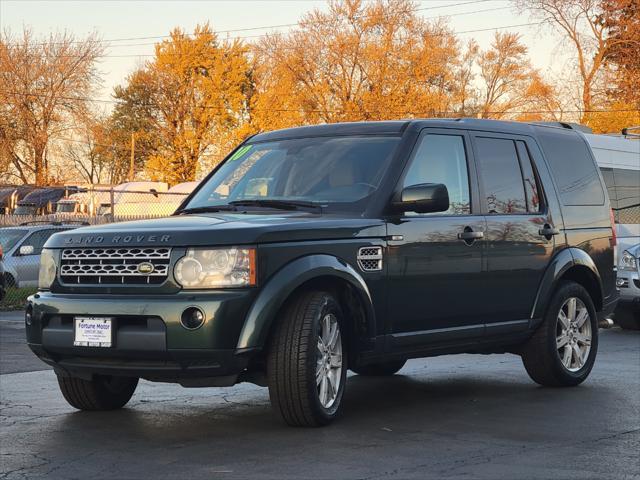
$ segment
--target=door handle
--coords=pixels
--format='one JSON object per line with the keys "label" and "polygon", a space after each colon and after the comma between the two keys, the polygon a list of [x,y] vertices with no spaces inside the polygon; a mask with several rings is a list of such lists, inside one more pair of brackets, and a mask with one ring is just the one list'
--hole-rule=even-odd
{"label": "door handle", "polygon": [[473,240],[480,239],[484,237],[484,232],[466,231],[464,232],[458,233],[458,238],[464,240]]}
{"label": "door handle", "polygon": [[463,232],[458,233],[458,239],[463,240],[467,245],[471,245],[475,240],[481,239],[484,237],[484,233],[481,231],[475,231],[470,227],[466,226]]}
{"label": "door handle", "polygon": [[544,224],[543,228],[539,229],[539,235],[544,236],[548,239],[551,237],[560,233],[560,230],[548,224]]}

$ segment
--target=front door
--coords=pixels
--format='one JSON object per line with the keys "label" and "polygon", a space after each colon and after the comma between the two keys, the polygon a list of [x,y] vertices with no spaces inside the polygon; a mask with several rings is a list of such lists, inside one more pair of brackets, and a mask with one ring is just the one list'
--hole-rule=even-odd
{"label": "front door", "polygon": [[478,198],[469,138],[466,132],[446,129],[425,129],[421,134],[397,189],[424,183],[442,183],[447,187],[450,201],[449,211],[424,215],[410,212],[388,219],[388,251],[387,255],[388,291],[388,329],[391,333],[392,349],[408,350],[430,344],[481,336],[483,332],[482,320],[485,315],[483,268],[484,233],[486,229],[484,216],[478,213]]}

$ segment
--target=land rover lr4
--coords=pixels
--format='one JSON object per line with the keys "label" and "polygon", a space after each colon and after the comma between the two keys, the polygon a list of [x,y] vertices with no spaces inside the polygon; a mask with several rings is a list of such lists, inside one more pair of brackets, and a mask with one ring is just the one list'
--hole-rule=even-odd
{"label": "land rover lr4", "polygon": [[121,408],[132,396],[139,379],[178,383],[186,387],[229,386],[244,380],[268,387],[274,410],[290,425],[316,426],[328,423],[341,412],[349,369],[359,375],[391,375],[399,371],[407,359],[457,353],[512,353],[520,355],[531,379],[545,386],[574,386],[585,380],[594,365],[598,344],[598,322],[615,307],[614,236],[607,193],[587,143],[579,132],[561,127],[470,119],[336,124],[296,128],[255,135],[235,149],[198,187],[170,218],[88,227],[54,235],[43,249],[38,292],[28,299],[25,321],[28,343],[33,352],[55,369],[62,394],[71,405],[84,411]]}

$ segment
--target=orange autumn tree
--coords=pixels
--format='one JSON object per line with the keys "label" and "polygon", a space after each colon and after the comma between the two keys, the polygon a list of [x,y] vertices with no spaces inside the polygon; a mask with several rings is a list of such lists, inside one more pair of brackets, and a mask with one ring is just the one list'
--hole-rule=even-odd
{"label": "orange autumn tree", "polygon": [[83,38],[78,38],[67,32],[57,33],[39,38],[27,27],[23,27],[21,34],[14,35],[8,30],[0,32],[0,182],[34,183],[38,185],[45,185],[53,181],[50,150],[57,137],[65,134],[77,119],[85,116],[90,109],[89,100],[99,80],[99,73],[96,65],[104,49],[95,33]]}
{"label": "orange autumn tree", "polygon": [[553,90],[543,79],[540,73],[532,66],[528,56],[528,48],[521,42],[518,34],[508,32],[502,33],[496,32],[491,46],[486,50],[478,53],[477,64],[479,69],[478,116],[485,118],[501,119],[505,118],[525,120],[538,120],[549,117],[543,112],[556,110],[558,106]]}
{"label": "orange autumn tree", "polygon": [[195,180],[199,167],[207,169],[220,158],[249,131],[247,112],[247,95],[251,87],[249,66],[246,47],[238,41],[220,41],[208,25],[198,26],[191,35],[177,29],[172,31],[169,39],[156,45],[155,58],[129,77],[127,89],[120,89],[121,94],[126,90],[135,91],[135,83],[139,82],[147,93],[144,112],[150,116],[150,133],[157,141],[154,152],[147,160],[145,169],[149,178],[165,181],[171,184]]}
{"label": "orange autumn tree", "polygon": [[458,53],[456,40],[452,32],[442,23],[429,23],[417,14],[415,2],[407,0],[365,2],[361,0],[330,1],[328,12],[314,11],[306,15],[292,32],[267,36],[255,46],[257,89],[253,103],[252,119],[255,125],[267,129],[314,123],[440,115],[449,105],[450,93],[455,84],[453,71]]}

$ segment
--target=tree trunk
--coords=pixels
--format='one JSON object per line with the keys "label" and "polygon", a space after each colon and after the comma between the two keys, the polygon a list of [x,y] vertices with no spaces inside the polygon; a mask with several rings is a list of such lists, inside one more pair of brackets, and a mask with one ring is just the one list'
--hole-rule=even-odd
{"label": "tree trunk", "polygon": [[47,172],[46,165],[44,159],[46,145],[39,142],[34,146],[34,156],[35,178],[35,185],[42,186],[47,184]]}
{"label": "tree trunk", "polygon": [[582,106],[583,110],[582,114],[581,123],[585,123],[585,119],[588,117],[588,113],[592,108],[592,103],[591,82],[586,80],[583,85],[582,100]]}

